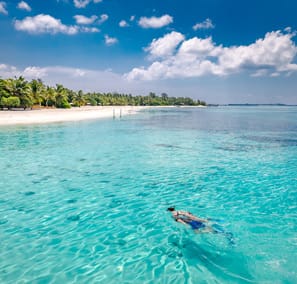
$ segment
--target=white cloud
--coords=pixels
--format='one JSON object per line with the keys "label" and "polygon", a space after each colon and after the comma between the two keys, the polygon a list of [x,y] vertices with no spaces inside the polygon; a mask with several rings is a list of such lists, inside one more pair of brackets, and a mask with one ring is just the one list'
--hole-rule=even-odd
{"label": "white cloud", "polygon": [[116,38],[110,37],[107,35],[105,35],[104,39],[105,37],[105,44],[109,46],[116,44],[118,41]]}
{"label": "white cloud", "polygon": [[[217,45],[213,42],[211,37],[204,39],[196,37],[186,40],[182,34],[172,32],[157,40],[153,40],[149,47],[145,49],[150,53],[150,58],[154,58],[159,57],[159,60],[154,62],[147,68],[135,68],[125,76],[130,80],[140,79],[143,80],[153,80],[171,78],[175,78],[198,77],[206,75],[210,75],[223,76],[245,71],[251,74],[251,76],[279,76],[284,73],[297,71],[297,66],[294,62],[297,52],[297,47],[292,40],[296,33],[284,33],[280,31],[275,31],[266,34],[264,38],[259,39],[250,45],[242,46],[223,47],[222,45]],[[182,43],[179,47],[180,41]]]}
{"label": "white cloud", "polygon": [[80,29],[78,29],[82,32],[89,33],[97,33],[101,31],[97,28],[95,27],[80,27]]}
{"label": "white cloud", "polygon": [[106,14],[102,14],[100,17],[100,19],[98,21],[99,24],[101,24],[108,20],[109,16]]}
{"label": "white cloud", "polygon": [[87,25],[90,24],[94,23],[94,22],[98,17],[94,15],[90,17],[86,17],[82,15],[75,15],[73,18],[75,19],[77,24]]}
{"label": "white cloud", "polygon": [[182,42],[184,40],[184,36],[180,33],[174,31],[170,33],[161,38],[157,39],[154,39],[151,43],[145,50],[150,52],[153,58],[154,57],[167,57],[172,55],[172,54],[175,50],[178,44]]}
{"label": "white cloud", "polygon": [[129,27],[129,25],[125,20],[121,20],[119,23],[119,26],[122,27]]}
{"label": "white cloud", "polygon": [[34,34],[48,33],[52,34],[61,33],[72,35],[77,33],[79,29],[75,26],[67,26],[63,24],[62,24],[61,20],[55,18],[49,15],[40,14],[34,17],[27,17],[23,20],[16,20],[14,24],[15,24],[15,28],[20,31],[25,31]]}
{"label": "white cloud", "polygon": [[173,22],[173,17],[172,17],[168,15],[164,15],[160,17],[153,17],[149,18],[145,17],[141,17],[138,23],[142,28],[160,28],[165,26],[168,25]]}
{"label": "white cloud", "polygon": [[84,8],[92,1],[90,0],[74,0],[74,4],[76,8]]}
{"label": "white cloud", "polygon": [[[92,0],[73,0],[74,4],[76,8],[85,8],[88,4],[92,2]],[[102,2],[102,0],[93,0],[94,3],[98,3]]]}
{"label": "white cloud", "polygon": [[47,72],[46,68],[42,68],[33,66],[28,66],[30,67],[26,67],[22,73],[23,76],[29,78],[40,78],[40,79],[46,76],[47,76]]}
{"label": "white cloud", "polygon": [[131,16],[130,17],[130,21],[134,21],[135,20],[135,16],[133,15]]}
{"label": "white cloud", "polygon": [[5,14],[3,15],[8,15],[8,11],[6,9],[6,3],[2,1],[0,3],[0,13]]}
{"label": "white cloud", "polygon": [[11,65],[4,64],[0,64],[0,77],[7,78],[16,76],[20,76],[20,74],[16,67]]}
{"label": "white cloud", "polygon": [[20,9],[25,10],[29,12],[31,11],[31,7],[24,1],[22,1],[18,3],[17,8]]}
{"label": "white cloud", "polygon": [[195,24],[193,27],[193,28],[195,31],[199,29],[213,29],[215,27],[211,20],[212,19],[207,18],[206,20],[200,23]]}
{"label": "white cloud", "polygon": [[60,19],[57,19],[49,15],[40,14],[34,17],[27,17],[22,20],[15,20],[14,25],[16,30],[27,32],[33,34],[41,34],[45,33],[54,34],[61,33],[69,35],[73,35],[82,32],[99,32],[99,30],[95,28],[87,28],[75,26],[68,26],[63,24]]}

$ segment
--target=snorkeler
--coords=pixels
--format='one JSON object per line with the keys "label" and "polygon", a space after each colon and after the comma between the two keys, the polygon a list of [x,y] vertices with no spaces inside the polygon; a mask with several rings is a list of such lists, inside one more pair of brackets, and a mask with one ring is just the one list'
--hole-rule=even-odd
{"label": "snorkeler", "polygon": [[169,207],[167,210],[171,212],[173,217],[175,221],[181,223],[185,225],[189,225],[195,232],[196,233],[211,233],[218,234],[218,233],[222,234],[226,236],[230,244],[234,245],[234,241],[233,234],[229,232],[225,232],[225,231],[222,227],[217,224],[211,224],[208,222],[212,219],[204,219],[194,216],[192,213],[183,211],[178,211],[173,207]]}
{"label": "snorkeler", "polygon": [[[175,221],[181,223],[185,225],[190,225],[193,230],[198,233],[199,232],[211,232],[212,230],[211,226],[207,226],[208,220],[196,217],[192,213],[183,211],[178,211],[173,207],[169,207],[167,210],[171,212],[173,217]],[[206,231],[204,230],[207,229]]]}

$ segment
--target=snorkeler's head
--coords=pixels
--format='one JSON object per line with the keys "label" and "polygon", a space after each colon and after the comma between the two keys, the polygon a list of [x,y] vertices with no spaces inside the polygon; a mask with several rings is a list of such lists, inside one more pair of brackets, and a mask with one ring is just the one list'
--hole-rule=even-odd
{"label": "snorkeler's head", "polygon": [[169,211],[175,211],[175,208],[174,207],[170,207],[166,210]]}

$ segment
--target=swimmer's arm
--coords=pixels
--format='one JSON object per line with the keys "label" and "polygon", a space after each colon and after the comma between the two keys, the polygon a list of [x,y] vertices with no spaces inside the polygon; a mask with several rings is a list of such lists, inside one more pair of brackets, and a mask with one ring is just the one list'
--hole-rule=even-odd
{"label": "swimmer's arm", "polygon": [[177,221],[176,222],[182,223],[182,224],[186,225],[188,224],[179,218],[175,220]]}

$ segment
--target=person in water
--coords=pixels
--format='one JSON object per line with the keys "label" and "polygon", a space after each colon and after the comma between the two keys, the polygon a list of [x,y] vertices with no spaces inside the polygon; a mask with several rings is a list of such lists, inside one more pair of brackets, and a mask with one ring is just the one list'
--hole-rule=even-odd
{"label": "person in water", "polygon": [[173,217],[175,221],[181,223],[185,225],[189,225],[194,231],[198,233],[201,232],[211,232],[213,231],[212,227],[208,225],[208,220],[196,217],[192,213],[183,211],[178,211],[173,207],[169,207],[167,210],[171,212]]}
{"label": "person in water", "polygon": [[195,232],[196,233],[209,233],[220,234],[218,233],[225,235],[229,242],[229,244],[234,245],[234,241],[233,234],[230,232],[226,232],[222,227],[217,224],[210,224],[210,219],[205,219],[197,217],[191,213],[189,212],[176,210],[174,207],[169,207],[167,210],[171,212],[173,217],[175,221],[181,223],[185,225],[189,225]]}

